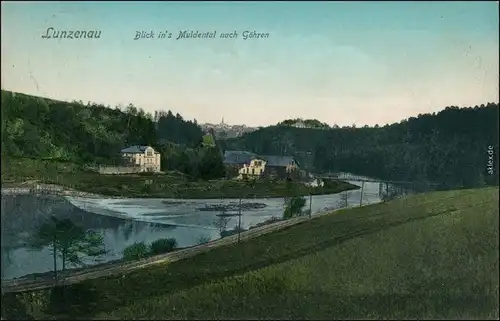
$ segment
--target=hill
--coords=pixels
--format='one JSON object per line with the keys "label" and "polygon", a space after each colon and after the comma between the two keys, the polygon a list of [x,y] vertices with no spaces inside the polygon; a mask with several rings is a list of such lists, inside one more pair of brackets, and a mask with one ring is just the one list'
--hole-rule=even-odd
{"label": "hill", "polygon": [[[182,116],[171,112],[157,112],[154,117],[131,104],[124,108],[112,108],[98,104],[78,102],[65,102],[1,90],[2,155],[2,184],[14,184],[28,181],[60,185],[81,191],[113,196],[179,198],[199,198],[280,197],[288,194],[290,189],[301,195],[334,193],[357,187],[343,182],[335,182],[324,187],[311,188],[299,183],[274,182],[261,179],[256,185],[218,179],[225,175],[217,139],[203,137],[203,132],[197,122],[184,120]],[[119,164],[121,160],[120,150],[131,145],[150,145],[160,152],[163,175],[101,175],[90,170],[94,164]]]}
{"label": "hill", "polygon": [[300,118],[296,119],[288,119],[279,123],[278,122],[278,126],[287,126],[299,128],[304,128],[323,129],[328,129],[331,127],[327,124],[319,121],[320,120],[312,119],[303,119]]}
{"label": "hill", "polygon": [[171,111],[165,112],[153,119],[152,115],[131,104],[123,108],[113,108],[99,104],[78,102],[65,102],[1,90],[2,168],[5,167],[4,158],[25,158],[40,159],[78,164],[116,164],[121,161],[120,150],[131,145],[151,145],[162,154],[162,170],[176,170],[195,178],[201,177],[208,178],[217,177],[223,174],[221,159],[216,159],[220,164],[216,168],[220,171],[212,175],[198,165],[206,154],[204,150],[200,149],[203,132],[196,122],[185,120],[178,114],[174,115]]}
{"label": "hill", "polygon": [[[498,184],[498,126],[499,106],[497,102],[469,108],[448,107],[438,113],[418,115],[391,125],[359,128],[336,128],[320,130],[309,128],[297,128],[289,126],[275,126],[263,128],[235,139],[224,140],[224,149],[248,150],[260,154],[286,154],[295,156],[301,163],[316,171],[345,171],[385,179],[430,181],[441,182],[446,188],[472,187]],[[491,167],[488,163],[490,147],[493,157]]]}
{"label": "hill", "polygon": [[[395,319],[498,318],[499,251],[498,188],[436,192],[359,208],[344,210],[231,246],[223,246],[187,259],[147,268],[121,276],[89,281],[67,287],[66,306],[54,295],[52,300],[58,300],[59,314],[66,310],[65,315],[74,317],[91,316],[98,319],[200,319]],[[48,309],[46,313],[54,315],[57,311]],[[10,296],[2,299],[16,300]]]}

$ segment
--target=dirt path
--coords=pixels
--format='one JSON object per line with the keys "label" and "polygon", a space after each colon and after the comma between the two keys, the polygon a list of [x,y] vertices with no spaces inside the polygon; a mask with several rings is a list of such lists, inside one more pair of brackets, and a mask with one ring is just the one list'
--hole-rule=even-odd
{"label": "dirt path", "polygon": [[[123,274],[135,270],[144,268],[154,264],[159,264],[169,262],[173,262],[199,254],[220,246],[234,244],[238,242],[238,234],[234,235],[199,245],[133,262],[122,262],[114,264],[96,266],[81,270],[68,272],[68,274],[60,278],[56,285],[70,284],[77,283],[89,279],[94,279],[103,277]],[[2,281],[2,293],[29,291],[38,290],[53,287],[56,283],[52,280],[24,280],[10,280]],[[262,226],[240,233],[241,240],[245,240],[253,238],[285,228],[309,220],[308,216],[299,217]],[[328,210],[328,212],[318,213],[311,217],[313,219],[333,212]]]}

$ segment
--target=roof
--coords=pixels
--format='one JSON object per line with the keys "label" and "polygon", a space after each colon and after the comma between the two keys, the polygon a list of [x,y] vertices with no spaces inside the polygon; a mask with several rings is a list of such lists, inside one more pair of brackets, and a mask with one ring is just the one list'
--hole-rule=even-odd
{"label": "roof", "polygon": [[250,152],[244,151],[225,151],[224,154],[224,158],[223,163],[226,164],[240,164],[249,163],[253,158],[258,157],[258,155]]}
{"label": "roof", "polygon": [[[121,150],[121,153],[144,153],[147,148],[153,148],[150,146],[148,146],[134,145]],[[155,153],[157,153],[156,151]]]}
{"label": "roof", "polygon": [[266,161],[266,166],[285,167],[293,161],[297,163],[294,158],[295,157],[290,156],[262,155],[258,155],[254,153],[245,151],[225,151],[224,156],[224,164],[242,164],[249,163],[253,159],[258,158]]}
{"label": "roof", "polygon": [[285,156],[267,155],[258,156],[266,161],[266,166],[277,167],[285,167],[291,163],[293,161],[295,161],[294,157],[290,156]]}

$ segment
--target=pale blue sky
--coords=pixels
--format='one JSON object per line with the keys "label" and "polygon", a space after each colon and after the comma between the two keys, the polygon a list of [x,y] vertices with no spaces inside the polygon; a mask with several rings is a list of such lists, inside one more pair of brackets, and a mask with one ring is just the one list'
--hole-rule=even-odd
{"label": "pale blue sky", "polygon": [[[316,118],[327,123],[369,125],[390,123],[420,113],[438,111],[449,105],[468,106],[499,100],[499,65],[498,2],[492,2],[221,2],[154,2],[10,3],[2,2],[1,24],[2,48],[1,78],[2,88],[56,99],[92,101],[112,105],[132,103],[150,112],[159,109],[170,109],[198,122],[219,122],[222,117],[230,124],[269,125],[290,117]],[[151,39],[133,40],[136,31],[168,31],[176,38],[180,30],[239,32],[239,39]],[[101,30],[101,39],[41,39],[49,26],[59,30]],[[267,39],[242,40],[241,35],[244,30],[270,33]]]}

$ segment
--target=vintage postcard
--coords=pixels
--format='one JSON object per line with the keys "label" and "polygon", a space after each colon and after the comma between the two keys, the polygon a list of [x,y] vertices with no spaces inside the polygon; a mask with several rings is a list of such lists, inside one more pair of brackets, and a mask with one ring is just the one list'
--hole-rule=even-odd
{"label": "vintage postcard", "polygon": [[24,2],[4,1],[1,5],[1,232],[2,319],[469,319],[499,319],[499,135],[499,2],[424,2],[246,1]]}

